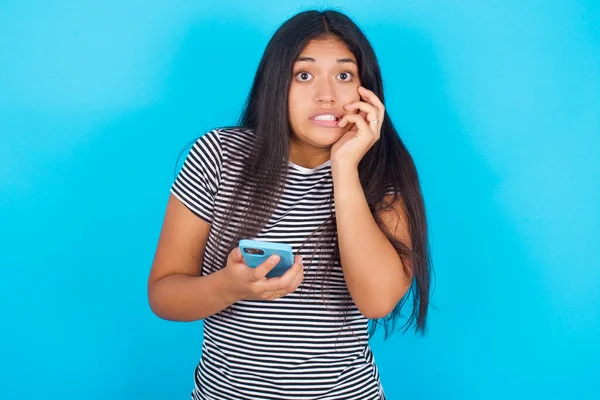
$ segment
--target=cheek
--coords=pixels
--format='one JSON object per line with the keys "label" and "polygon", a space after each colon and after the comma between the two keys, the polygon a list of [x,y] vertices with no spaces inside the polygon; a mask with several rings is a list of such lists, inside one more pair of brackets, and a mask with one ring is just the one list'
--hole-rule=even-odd
{"label": "cheek", "polygon": [[288,97],[288,116],[290,123],[294,123],[297,119],[298,111],[298,107],[296,103],[292,97]]}
{"label": "cheek", "polygon": [[351,88],[346,89],[341,93],[340,94],[340,99],[343,105],[354,102],[361,100],[360,96],[358,92],[358,86],[354,86]]}
{"label": "cheek", "polygon": [[290,124],[293,126],[297,126],[300,123],[302,118],[302,114],[301,110],[299,110],[297,105],[291,102],[289,103],[288,112]]}
{"label": "cheek", "polygon": [[291,123],[295,123],[297,124],[308,118],[309,111],[307,108],[306,97],[296,92],[290,91],[290,95],[288,97],[288,112],[289,118]]}

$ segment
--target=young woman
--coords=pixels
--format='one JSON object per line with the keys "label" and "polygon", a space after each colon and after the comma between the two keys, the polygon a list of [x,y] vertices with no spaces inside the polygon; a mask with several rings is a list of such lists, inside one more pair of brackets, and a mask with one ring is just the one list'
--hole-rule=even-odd
{"label": "young woman", "polygon": [[[424,332],[428,306],[430,279],[426,217],[415,166],[384,108],[382,79],[374,51],[361,31],[346,15],[333,11],[308,11],[295,16],[280,26],[264,52],[239,126],[216,129],[201,136],[193,146],[173,185],[148,285],[149,302],[154,313],[165,319],[179,321],[205,320],[202,355],[196,370],[192,399],[385,399],[384,392],[368,341],[378,323],[383,324],[387,334],[392,332],[403,305],[409,300],[412,311],[405,325]],[[238,247],[239,239],[253,239],[290,244],[295,252],[294,265],[281,277],[265,278],[279,259],[270,259],[254,269],[246,265]]]}

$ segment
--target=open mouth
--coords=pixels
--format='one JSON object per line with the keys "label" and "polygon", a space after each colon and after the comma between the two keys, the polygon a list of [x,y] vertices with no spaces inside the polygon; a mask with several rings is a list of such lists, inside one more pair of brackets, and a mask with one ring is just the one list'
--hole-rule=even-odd
{"label": "open mouth", "polygon": [[338,117],[334,115],[320,115],[313,118],[314,121],[318,121],[335,122],[339,121],[339,117]]}
{"label": "open mouth", "polygon": [[339,128],[338,124],[339,122],[339,118],[334,116],[326,118],[322,117],[311,118],[311,122],[314,124],[320,127],[331,128]]}

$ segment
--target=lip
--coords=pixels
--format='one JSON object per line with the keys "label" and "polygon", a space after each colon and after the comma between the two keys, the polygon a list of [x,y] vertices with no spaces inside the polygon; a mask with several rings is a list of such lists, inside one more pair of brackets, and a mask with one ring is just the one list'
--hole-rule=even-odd
{"label": "lip", "polygon": [[343,113],[338,112],[333,110],[322,110],[311,115],[309,119],[313,120],[317,117],[323,115],[332,115],[339,119],[343,116]]}
{"label": "lip", "polygon": [[[338,125],[340,118],[341,120],[342,114],[332,110],[326,110],[328,111],[323,110],[310,116],[311,123],[312,122],[318,126],[332,128],[339,128]],[[316,120],[315,118],[322,115],[332,115],[338,119],[334,121],[324,120]]]}
{"label": "lip", "polygon": [[322,127],[333,128],[339,128],[338,123],[340,122],[338,121],[329,121],[317,120],[311,119],[311,122],[318,126]]}

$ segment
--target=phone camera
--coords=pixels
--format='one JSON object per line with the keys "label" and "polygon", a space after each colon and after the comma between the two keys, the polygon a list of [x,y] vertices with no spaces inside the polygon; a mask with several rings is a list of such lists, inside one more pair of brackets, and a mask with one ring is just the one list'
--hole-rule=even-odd
{"label": "phone camera", "polygon": [[259,255],[263,255],[265,254],[263,250],[255,248],[244,248],[244,251],[248,254]]}

